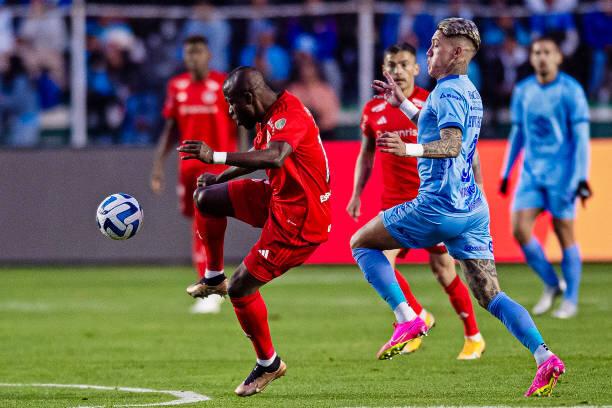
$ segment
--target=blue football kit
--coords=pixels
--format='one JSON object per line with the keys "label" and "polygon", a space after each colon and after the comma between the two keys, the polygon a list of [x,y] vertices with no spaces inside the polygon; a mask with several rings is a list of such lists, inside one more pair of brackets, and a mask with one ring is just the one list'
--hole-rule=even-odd
{"label": "blue football kit", "polygon": [[476,150],[483,114],[483,107],[480,95],[466,75],[450,75],[440,80],[427,99],[420,113],[418,124],[418,143],[424,144],[440,139],[440,130],[451,127],[459,128],[462,133],[462,146],[460,154],[454,158],[435,159],[418,157],[418,170],[421,181],[418,197],[411,201],[401,204],[383,212],[383,222],[388,232],[403,246],[409,248],[421,248],[433,246],[440,242],[444,243],[453,257],[457,259],[493,259],[492,242],[489,230],[489,211],[485,198],[475,182],[472,167],[472,163]]}
{"label": "blue football kit", "polygon": [[589,111],[586,96],[580,84],[566,74],[560,73],[552,82],[541,85],[533,75],[518,83],[512,95],[511,108],[512,128],[505,163],[502,170],[502,178],[507,179],[520,152],[525,153],[513,204],[513,211],[536,208],[548,210],[556,219],[573,219],[575,215],[576,190],[580,181],[587,180],[589,161],[588,145],[589,141]]}

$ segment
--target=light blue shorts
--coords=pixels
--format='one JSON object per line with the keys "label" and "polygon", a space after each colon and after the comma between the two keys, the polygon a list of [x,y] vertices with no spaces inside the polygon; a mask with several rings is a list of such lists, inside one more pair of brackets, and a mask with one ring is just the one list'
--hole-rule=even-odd
{"label": "light blue shorts", "polygon": [[457,217],[437,214],[417,199],[389,208],[381,214],[382,220],[386,229],[394,239],[400,243],[403,248],[425,248],[434,246],[441,242],[445,244],[451,256],[456,259],[494,259],[493,252],[493,246],[489,228],[489,211],[488,206],[484,206],[476,212]]}
{"label": "light blue shorts", "polygon": [[565,186],[561,189],[543,185],[533,181],[531,177],[522,175],[517,186],[514,197],[512,208],[513,212],[526,209],[544,209],[551,213],[554,218],[561,219],[575,219],[576,205],[575,189],[569,189]]}

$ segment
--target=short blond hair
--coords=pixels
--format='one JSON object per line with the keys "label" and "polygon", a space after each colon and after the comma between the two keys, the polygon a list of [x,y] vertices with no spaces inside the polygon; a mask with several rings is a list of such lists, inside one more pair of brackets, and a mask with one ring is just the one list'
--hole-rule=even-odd
{"label": "short blond hair", "polygon": [[475,23],[471,20],[454,17],[452,18],[447,18],[441,21],[437,26],[437,30],[441,31],[442,34],[447,37],[455,37],[459,36],[464,37],[470,40],[474,46],[476,51],[479,49],[481,41],[479,31]]}

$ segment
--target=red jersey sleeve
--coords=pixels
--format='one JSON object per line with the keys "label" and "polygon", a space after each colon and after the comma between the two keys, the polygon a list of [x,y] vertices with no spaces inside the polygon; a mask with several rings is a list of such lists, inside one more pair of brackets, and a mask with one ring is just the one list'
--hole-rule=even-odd
{"label": "red jersey sleeve", "polygon": [[364,107],[361,118],[360,127],[364,136],[375,139],[375,133],[371,126],[371,120],[370,122],[371,112],[371,108],[368,102]]}
{"label": "red jersey sleeve", "polygon": [[271,132],[269,142],[276,141],[282,141],[290,144],[294,152],[308,131],[308,118],[304,117],[308,114],[304,111],[304,113],[293,111],[286,111],[278,115],[274,115],[271,119]]}
{"label": "red jersey sleeve", "polygon": [[178,115],[177,114],[176,91],[173,80],[170,80],[167,86],[166,96],[162,110],[162,116],[166,119],[177,119]]}

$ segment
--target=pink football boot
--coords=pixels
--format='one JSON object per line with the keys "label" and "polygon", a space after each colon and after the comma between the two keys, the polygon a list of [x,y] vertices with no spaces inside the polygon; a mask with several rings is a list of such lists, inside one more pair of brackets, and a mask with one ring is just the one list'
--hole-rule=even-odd
{"label": "pink football boot", "polygon": [[536,396],[550,396],[554,387],[556,384],[560,375],[565,372],[565,367],[563,361],[554,354],[538,367],[535,377],[531,386],[524,395],[525,397]]}
{"label": "pink football boot", "polygon": [[427,334],[428,328],[425,322],[418,316],[411,321],[402,323],[394,323],[395,328],[391,339],[383,345],[377,354],[377,359],[382,360],[390,359],[395,355],[399,354],[409,341]]}

